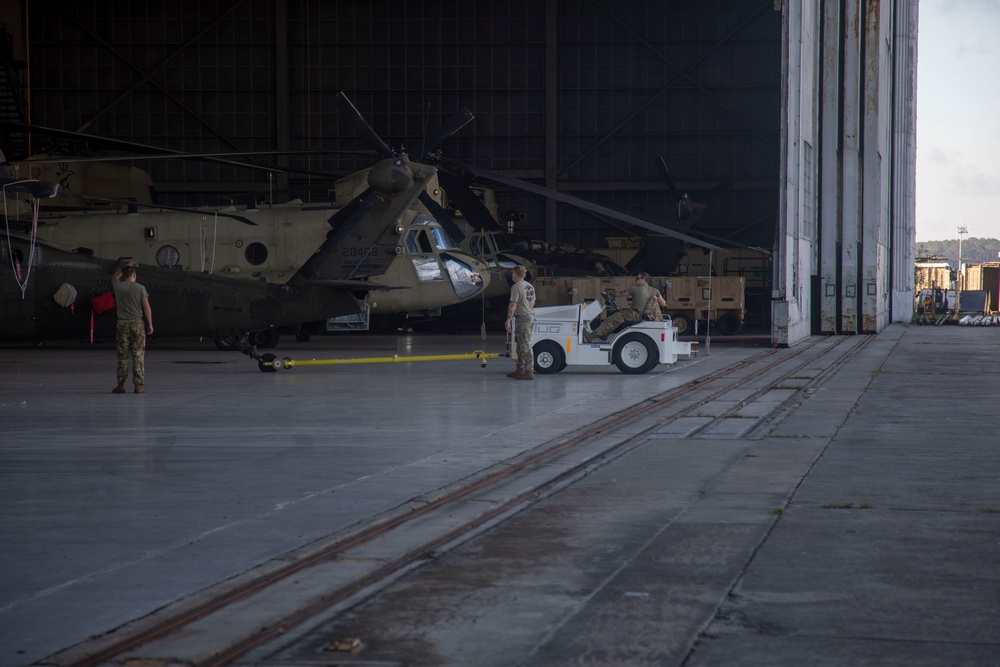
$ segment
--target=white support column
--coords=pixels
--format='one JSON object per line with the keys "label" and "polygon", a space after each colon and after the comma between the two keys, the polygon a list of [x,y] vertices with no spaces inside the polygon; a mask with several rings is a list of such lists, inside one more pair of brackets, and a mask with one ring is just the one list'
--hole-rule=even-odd
{"label": "white support column", "polygon": [[823,3],[823,38],[821,71],[822,79],[822,122],[818,164],[820,177],[819,242],[820,247],[819,270],[819,303],[812,306],[820,308],[820,332],[835,333],[839,330],[838,309],[840,292],[841,190],[841,145],[840,128],[842,93],[840,81],[841,57],[843,44],[841,32],[842,7],[840,2],[829,1]]}
{"label": "white support column", "polygon": [[915,291],[915,194],[917,62],[918,0],[896,0],[894,47],[894,69],[895,75],[893,107],[895,111],[893,162],[892,236],[891,317],[892,322],[911,322],[914,309]]}
{"label": "white support column", "polygon": [[891,38],[891,4],[889,0],[867,0],[864,15],[863,113],[862,168],[862,207],[861,264],[862,270],[860,331],[866,333],[878,333],[888,324],[888,255],[889,221],[888,217],[891,155],[890,122],[893,112],[891,92],[892,72],[889,42]]}
{"label": "white support column", "polygon": [[782,198],[779,209],[778,257],[775,262],[775,294],[772,303],[772,343],[776,345],[793,345],[811,334],[811,278],[818,270],[818,260],[814,245],[818,237],[816,223],[818,206],[816,156],[818,121],[817,89],[818,49],[818,0],[808,0],[804,2],[783,4],[783,68],[784,76],[782,124]]}
{"label": "white support column", "polygon": [[841,200],[842,222],[841,273],[841,330],[845,333],[858,333],[860,263],[859,248],[861,233],[861,92],[862,88],[860,55],[861,49],[861,34],[863,22],[862,0],[845,0],[844,40],[843,45],[843,102],[842,186]]}

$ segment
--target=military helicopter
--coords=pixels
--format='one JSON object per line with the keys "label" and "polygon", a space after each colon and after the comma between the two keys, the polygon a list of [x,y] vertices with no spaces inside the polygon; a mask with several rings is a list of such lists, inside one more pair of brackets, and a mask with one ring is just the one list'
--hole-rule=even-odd
{"label": "military helicopter", "polygon": [[[512,283],[512,270],[519,265],[525,265],[530,275],[535,275],[536,263],[516,252],[498,222],[499,218],[495,192],[492,188],[472,186],[444,162],[439,147],[443,139],[452,135],[474,119],[474,115],[464,107],[446,121],[434,132],[425,139],[417,152],[421,163],[435,166],[439,187],[420,196],[414,206],[442,221],[464,250],[486,263],[490,276],[488,285],[481,295],[483,300],[508,296]],[[339,109],[354,126],[357,134],[369,144],[374,154],[384,159],[396,154],[377,134],[343,92],[339,92],[335,101]],[[338,182],[338,188],[343,188],[345,196],[354,196],[360,187],[360,173]],[[460,307],[471,305],[473,299],[468,299],[455,304]]]}
{"label": "military helicopter", "polygon": [[[241,208],[198,209],[196,218],[188,211],[171,212],[156,209],[149,196],[153,183],[142,170],[117,164],[42,157],[20,163],[29,167],[32,176],[61,183],[67,192],[39,221],[41,235],[64,246],[88,248],[100,257],[132,256],[145,263],[211,272],[231,277],[276,282],[287,280],[311,254],[314,243],[330,230],[326,220],[330,213],[346,206],[368,187],[368,168],[336,181],[333,203],[306,206],[300,202]],[[496,222],[496,203],[492,190],[479,188],[477,193],[453,177],[446,193],[438,180],[451,174],[434,169],[425,179],[427,184],[404,217],[395,259],[373,280],[394,285],[419,285],[419,289],[371,293],[366,306],[370,315],[430,312],[477,297],[491,298],[509,295],[511,271],[522,263],[534,274],[534,263],[515,252]],[[347,152],[374,154],[384,159],[395,156],[342,92],[336,102],[362,135],[376,147],[372,150]],[[465,109],[425,140],[421,151],[431,159],[438,145],[472,119],[472,114]],[[345,262],[369,263],[370,249],[346,245],[341,251]],[[73,193],[85,188],[100,189],[108,199],[73,197]],[[473,211],[474,223],[462,212],[455,210],[456,202]],[[482,278],[482,289],[465,277],[472,272]],[[113,142],[113,148],[140,149],[139,145]],[[267,347],[274,335],[269,332],[257,342]],[[53,131],[64,137],[77,134]],[[126,195],[141,206],[127,202]]]}
{"label": "military helicopter", "polygon": [[[462,238],[460,245],[461,250],[475,257],[485,264],[489,277],[486,287],[479,296],[484,299],[508,297],[512,283],[511,274],[516,265],[524,265],[532,276],[536,274],[536,263],[517,251],[498,223],[499,214],[494,189],[470,186],[453,182],[448,188],[435,187],[429,190],[438,206],[444,209]],[[338,199],[356,196],[364,187],[366,170],[337,182]],[[414,204],[419,216],[432,216],[430,209],[418,200]],[[451,305],[466,306],[477,300],[470,298]],[[448,174],[439,171],[436,175],[440,182]],[[483,209],[469,214],[474,207]],[[477,221],[470,220],[470,215]]]}
{"label": "military helicopter", "polygon": [[[159,336],[212,336],[241,341],[241,347],[255,344],[248,332],[270,332],[280,327],[361,312],[365,296],[371,293],[388,294],[398,286],[371,281],[371,276],[384,275],[397,254],[404,221],[410,213],[412,201],[425,189],[425,181],[434,173],[432,168],[411,163],[402,156],[382,160],[368,172],[368,189],[327,219],[328,232],[314,248],[314,252],[284,284],[234,280],[229,277],[166,267],[143,267],[142,277],[157,311]],[[92,321],[87,299],[108,288],[113,260],[65,250],[42,239],[33,226],[29,235],[12,232],[9,219],[2,250],[4,320],[0,328],[0,339],[77,339]],[[441,280],[482,290],[486,283],[474,270],[482,265],[472,258],[469,265],[444,252],[445,259],[455,260]],[[69,286],[56,302],[54,296],[65,282]],[[415,258],[410,265],[432,274]],[[355,254],[344,251],[351,248],[359,249]],[[95,328],[100,317],[93,317]]]}
{"label": "military helicopter", "polygon": [[[656,224],[568,195],[440,157],[439,143],[473,119],[471,113],[464,109],[423,143],[420,162],[410,162],[404,153],[398,156],[386,145],[341,91],[337,98],[338,107],[353,121],[358,135],[368,140],[374,154],[383,160],[395,158],[417,166],[427,186],[412,201],[412,208],[395,228],[401,240],[394,248],[381,248],[384,254],[376,258],[374,248],[348,244],[341,248],[343,274],[352,278],[364,276],[390,284],[420,286],[420,290],[372,294],[367,305],[374,312],[408,312],[434,306],[415,297],[416,291],[429,295],[438,288],[432,302],[438,306],[470,301],[477,293],[465,276],[481,278],[483,298],[507,296],[512,268],[522,263],[534,274],[534,262],[515,252],[498,224],[496,212],[489,207],[491,188],[480,188],[478,196],[460,174],[512,186],[702,246],[716,247]],[[335,204],[315,207],[296,202],[259,208],[201,210],[193,221],[190,213],[157,213],[137,216],[107,215],[53,214],[41,220],[43,235],[68,247],[88,248],[104,257],[131,256],[166,267],[173,266],[215,272],[231,277],[281,281],[300,267],[317,235],[330,231],[324,222],[329,211],[345,209],[367,186],[369,169],[337,181]],[[52,176],[72,185],[74,163],[66,163]],[[140,182],[133,190],[142,190],[142,181],[130,175],[129,183]],[[452,239],[463,242],[464,256],[458,251]],[[274,339],[260,340],[261,347]]]}
{"label": "military helicopter", "polygon": [[[448,218],[440,204],[443,196],[433,167],[412,162],[403,154],[337,182],[335,202],[310,206],[298,201],[261,207],[169,210],[147,201],[140,203],[150,179],[135,175],[136,169],[99,162],[101,173],[118,172],[121,178],[87,178],[89,164],[68,160],[28,160],[33,175],[47,175],[70,189],[66,197],[76,206],[49,206],[38,222],[39,235],[66,248],[79,248],[102,257],[128,256],[143,263],[253,281],[284,282],[294,275],[331,231],[333,220],[339,216],[353,219],[369,210],[357,203],[371,187],[372,178],[387,192],[413,182],[423,186],[412,191],[411,204],[418,198],[426,204],[408,206],[391,220],[367,219],[362,225],[377,225],[393,231],[374,245],[359,242],[355,233],[338,235],[339,247],[328,261],[339,262],[340,276],[410,289],[370,289],[363,310],[366,316],[432,310],[477,296],[489,286],[490,270],[484,262],[460,248],[429,208]],[[126,183],[132,199],[87,197],[72,192],[85,184],[96,185]],[[276,345],[276,332],[270,329],[255,336],[258,346]],[[219,340],[220,347],[229,347],[229,341]]]}

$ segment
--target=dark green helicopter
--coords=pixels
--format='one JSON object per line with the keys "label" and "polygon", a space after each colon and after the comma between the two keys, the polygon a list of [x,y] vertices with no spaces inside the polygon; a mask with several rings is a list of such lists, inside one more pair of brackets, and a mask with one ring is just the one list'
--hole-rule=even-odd
{"label": "dark green helicopter", "polygon": [[[425,189],[423,180],[414,176],[422,167],[409,163],[403,156],[382,160],[369,172],[369,187],[349,204],[330,217],[330,232],[315,252],[287,282],[281,284],[240,281],[204,273],[140,265],[137,279],[147,288],[156,318],[158,337],[203,336],[239,340],[244,351],[249,349],[247,334],[360,312],[366,292],[395,287],[352,277],[341,261],[340,251],[345,244],[381,249],[373,257],[394,257],[399,236],[397,219]],[[62,249],[29,233],[16,233],[8,223],[0,233],[0,341],[84,340],[92,336],[113,337],[115,312],[96,312],[91,299],[110,290],[111,274],[117,263],[117,258],[99,258]],[[56,195],[57,186],[36,181],[6,181],[3,188],[27,190],[35,199]]]}

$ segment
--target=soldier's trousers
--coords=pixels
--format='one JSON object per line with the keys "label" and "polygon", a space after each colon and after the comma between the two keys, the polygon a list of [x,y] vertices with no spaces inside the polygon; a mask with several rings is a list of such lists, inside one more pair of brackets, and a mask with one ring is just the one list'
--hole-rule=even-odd
{"label": "soldier's trousers", "polygon": [[116,326],[117,377],[118,385],[123,385],[129,377],[129,358],[132,362],[133,382],[137,385],[144,385],[144,352],[146,340],[144,320],[140,319],[133,320],[118,320]]}
{"label": "soldier's trousers", "polygon": [[521,316],[515,319],[514,333],[517,351],[517,356],[516,363],[517,367],[527,371],[533,371],[534,365],[533,352],[531,346],[531,340],[534,327],[534,318]]}

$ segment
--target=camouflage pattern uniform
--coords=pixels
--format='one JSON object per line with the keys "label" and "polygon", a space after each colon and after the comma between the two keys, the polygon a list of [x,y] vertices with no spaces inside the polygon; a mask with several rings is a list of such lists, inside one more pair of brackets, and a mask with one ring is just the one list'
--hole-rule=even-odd
{"label": "camouflage pattern uniform", "polygon": [[513,315],[514,319],[513,333],[517,351],[516,370],[512,377],[524,373],[526,379],[533,379],[534,367],[534,357],[531,345],[532,334],[534,329],[534,305],[536,301],[536,293],[534,287],[526,280],[522,280],[513,284],[511,290],[510,302],[516,304]]}
{"label": "camouflage pattern uniform", "polygon": [[[642,313],[632,308],[623,309],[611,315],[593,332],[595,338],[605,338],[612,332],[625,323],[632,324],[639,322],[645,319],[651,321],[664,321],[658,299],[654,294],[648,298]],[[632,296],[634,304],[638,297],[636,292]],[[630,288],[630,293],[637,288]]]}
{"label": "camouflage pattern uniform", "polygon": [[144,385],[144,354],[146,339],[144,319],[130,319],[128,320],[118,320],[116,324],[117,378],[118,385],[124,385],[129,375],[129,360],[131,356],[133,372],[133,382],[137,385]]}
{"label": "camouflage pattern uniform", "polygon": [[122,387],[129,376],[129,358],[133,363],[133,380],[137,391],[144,391],[145,380],[144,367],[144,353],[146,342],[146,333],[142,301],[148,298],[148,292],[144,286],[136,282],[112,280],[112,288],[115,298],[117,315],[116,334],[117,370],[118,387]]}
{"label": "camouflage pattern uniform", "polygon": [[531,341],[534,325],[534,318],[529,315],[522,315],[515,318],[514,334],[517,347],[517,354],[516,365],[518,369],[530,370],[534,370],[534,364],[533,351],[531,345]]}
{"label": "camouflage pattern uniform", "polygon": [[612,332],[625,323],[633,324],[642,320],[641,314],[637,311],[631,308],[627,308],[614,313],[606,318],[597,329],[594,330],[594,337],[599,338],[606,338],[608,334]]}
{"label": "camouflage pattern uniform", "polygon": [[646,307],[643,313],[644,319],[651,321],[664,321],[658,298],[651,298],[647,303]]}

